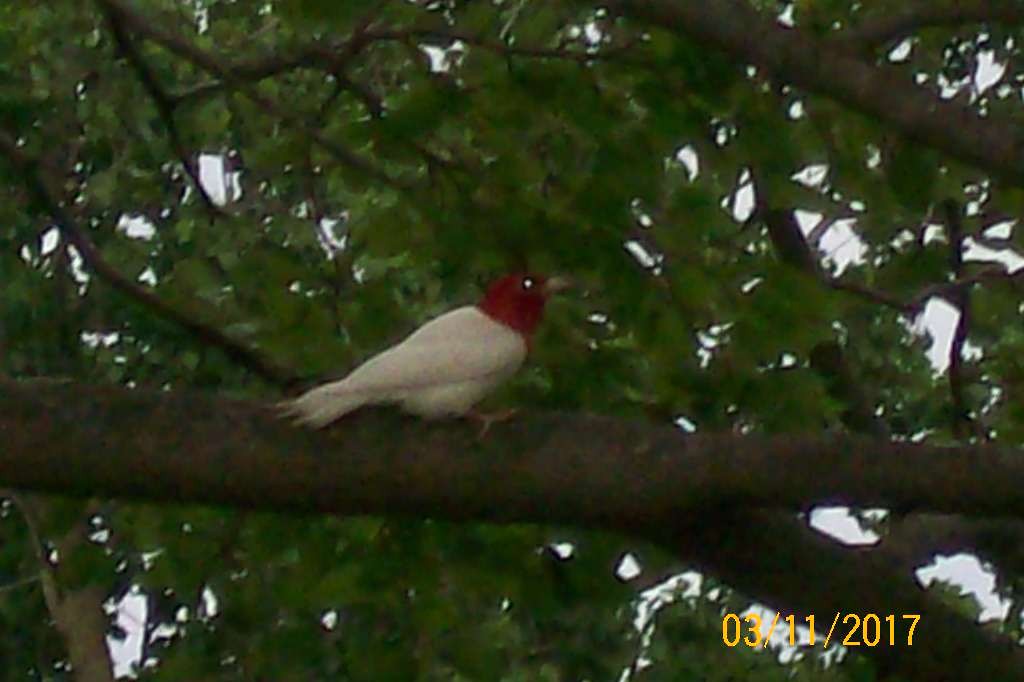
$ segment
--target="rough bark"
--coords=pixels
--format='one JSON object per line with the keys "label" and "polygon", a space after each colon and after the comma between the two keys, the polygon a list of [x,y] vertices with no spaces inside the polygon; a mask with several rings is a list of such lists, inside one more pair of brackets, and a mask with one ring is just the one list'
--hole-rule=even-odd
{"label": "rough bark", "polygon": [[937,679],[914,671],[961,670],[965,676],[987,670],[997,679],[1020,666],[1019,651],[931,601],[889,557],[843,548],[805,528],[791,512],[821,502],[994,515],[1024,515],[1024,460],[1016,451],[988,446],[946,448],[842,436],[753,438],[737,436],[686,436],[675,428],[639,421],[573,414],[531,414],[494,426],[482,442],[473,427],[458,423],[427,423],[382,412],[357,414],[323,433],[296,429],[276,419],[267,406],[192,392],[130,390],[57,381],[5,381],[0,383],[0,485],[69,494],[230,505],[283,511],[405,515],[460,520],[523,521],[601,527],[657,540],[772,607],[799,613],[922,613],[922,630],[913,650],[863,650],[878,661],[879,670],[913,679]]}
{"label": "rough bark", "polygon": [[1016,184],[1024,180],[1024,165],[1021,153],[1024,140],[1017,124],[994,117],[983,119],[973,110],[956,102],[940,100],[936,94],[913,83],[912,75],[896,67],[874,63],[829,40],[815,37],[797,28],[788,28],[780,24],[769,14],[759,12],[741,0],[719,0],[715,2],[681,2],[674,0],[624,0],[613,4],[619,10],[647,24],[658,26],[722,50],[739,62],[751,64],[780,81],[832,99],[885,124],[909,139],[917,141]]}
{"label": "rough bark", "polygon": [[457,422],[429,423],[369,410],[320,433],[300,430],[280,421],[267,406],[188,391],[162,392],[54,381],[0,382],[0,485],[68,494],[207,503],[309,512],[383,513],[479,520],[556,522],[627,527],[678,519],[710,505],[745,505],[797,511],[819,503],[989,516],[1024,516],[1024,459],[1015,449],[984,445],[949,448],[838,435],[756,437],[727,435],[685,435],[671,425],[580,414],[527,414],[492,427],[484,441],[476,441],[474,429]]}

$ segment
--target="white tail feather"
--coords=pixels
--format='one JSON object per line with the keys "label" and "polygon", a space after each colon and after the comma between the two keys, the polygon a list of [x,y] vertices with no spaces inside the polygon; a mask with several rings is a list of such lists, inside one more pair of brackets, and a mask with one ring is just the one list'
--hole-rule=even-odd
{"label": "white tail feather", "polygon": [[294,424],[308,426],[314,428],[323,428],[348,413],[367,403],[365,394],[348,390],[344,380],[327,384],[310,390],[295,399],[278,403],[278,407],[284,417],[291,417]]}

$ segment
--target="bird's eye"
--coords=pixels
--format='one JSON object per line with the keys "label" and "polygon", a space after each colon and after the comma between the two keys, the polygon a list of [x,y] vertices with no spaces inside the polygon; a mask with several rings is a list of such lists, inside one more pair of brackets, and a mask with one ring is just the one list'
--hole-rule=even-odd
{"label": "bird's eye", "polygon": [[529,290],[533,288],[535,284],[533,278],[526,277],[522,281],[522,288],[525,290]]}

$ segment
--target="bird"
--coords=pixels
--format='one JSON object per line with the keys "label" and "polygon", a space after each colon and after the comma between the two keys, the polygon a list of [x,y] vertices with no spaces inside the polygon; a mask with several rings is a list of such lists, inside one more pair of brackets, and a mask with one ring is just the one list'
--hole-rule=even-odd
{"label": "bird", "polygon": [[519,369],[526,359],[533,334],[540,323],[548,297],[572,286],[572,280],[563,276],[546,277],[538,274],[511,273],[492,281],[478,304],[458,307],[427,322],[398,343],[365,361],[342,379],[315,387],[294,399],[278,404],[284,417],[290,417],[295,424],[317,429],[324,428],[355,409],[372,405],[396,405],[405,412],[426,419],[469,416],[482,418],[485,432],[493,418],[476,414],[472,408]]}

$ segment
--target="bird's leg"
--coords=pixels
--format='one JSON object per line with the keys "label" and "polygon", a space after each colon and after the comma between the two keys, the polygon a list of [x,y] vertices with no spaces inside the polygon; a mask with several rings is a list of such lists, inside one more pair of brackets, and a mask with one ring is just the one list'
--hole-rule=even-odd
{"label": "bird's leg", "polygon": [[474,410],[468,412],[463,416],[479,423],[480,428],[477,435],[477,440],[482,440],[486,435],[493,424],[499,422],[507,420],[519,412],[518,408],[506,408],[506,409],[488,413]]}

